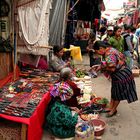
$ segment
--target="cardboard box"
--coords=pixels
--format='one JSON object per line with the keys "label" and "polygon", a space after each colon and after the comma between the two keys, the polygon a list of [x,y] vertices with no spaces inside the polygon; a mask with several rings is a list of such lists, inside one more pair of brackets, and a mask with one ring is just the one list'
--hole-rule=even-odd
{"label": "cardboard box", "polygon": [[140,69],[132,69],[133,76],[135,77],[139,77],[140,73]]}

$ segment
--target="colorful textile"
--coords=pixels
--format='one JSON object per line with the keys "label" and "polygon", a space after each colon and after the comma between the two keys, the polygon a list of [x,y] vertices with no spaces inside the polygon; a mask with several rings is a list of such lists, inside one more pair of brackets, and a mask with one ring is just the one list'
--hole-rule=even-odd
{"label": "colorful textile", "polygon": [[116,70],[121,68],[122,66],[126,64],[125,62],[125,58],[123,54],[116,50],[116,49],[109,47],[108,49],[107,47],[105,54],[103,58],[102,65],[103,68],[108,69],[111,67],[115,67],[116,69]]}
{"label": "colorful textile", "polygon": [[49,114],[48,114],[46,118],[47,122],[46,121],[46,126],[48,129],[48,130],[52,132],[52,134],[58,137],[62,138],[66,138],[73,137],[75,134],[75,126],[77,123],[78,118],[78,114],[72,115],[72,113],[69,107],[61,103],[56,101],[56,102],[51,105],[50,106],[51,110]]}
{"label": "colorful textile", "polygon": [[42,127],[44,122],[45,112],[45,110],[47,106],[50,101],[51,97],[50,99],[50,94],[48,93],[46,93],[41,101],[37,107],[35,111],[31,117],[29,118],[24,118],[12,116],[1,114],[0,113],[0,117],[5,119],[10,120],[15,122],[27,124],[28,131],[27,134],[27,139],[30,140],[41,140],[42,138],[43,131],[43,127]]}
{"label": "colorful textile", "polygon": [[54,98],[56,97],[60,97],[61,101],[65,101],[69,99],[70,99],[73,94],[73,90],[72,89],[67,83],[62,81],[63,82],[59,82],[55,84],[54,85],[51,90],[50,93]]}
{"label": "colorful textile", "polygon": [[78,107],[79,105],[76,97],[81,95],[80,91],[80,87],[79,89],[76,84],[70,80],[68,80],[66,81],[68,85],[72,88],[73,92],[73,96],[68,100],[66,101],[66,105],[73,107]]}
{"label": "colorful textile", "polygon": [[38,67],[36,68],[41,69],[47,70],[48,68],[47,60],[44,59],[46,58],[41,57],[39,61],[38,66]]}

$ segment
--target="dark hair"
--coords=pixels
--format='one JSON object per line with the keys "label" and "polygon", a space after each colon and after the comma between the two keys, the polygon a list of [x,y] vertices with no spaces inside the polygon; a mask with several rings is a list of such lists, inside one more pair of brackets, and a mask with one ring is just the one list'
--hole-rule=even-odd
{"label": "dark hair", "polygon": [[135,33],[136,29],[135,27],[131,26],[131,32]]}
{"label": "dark hair", "polygon": [[93,48],[95,49],[93,50],[99,50],[100,48],[101,47],[106,48],[110,46],[109,44],[102,41],[96,41],[94,44]]}
{"label": "dark hair", "polygon": [[99,31],[102,33],[106,33],[104,32],[108,29],[104,26],[99,29]]}
{"label": "dark hair", "polygon": [[55,45],[53,48],[53,53],[55,54],[62,50],[63,48],[63,46],[61,46]]}
{"label": "dark hair", "polygon": [[115,26],[114,29],[114,34],[118,29],[122,29],[123,28],[119,26]]}
{"label": "dark hair", "polygon": [[115,36],[115,32],[119,29],[121,29],[123,28],[119,26],[115,26],[114,29],[113,36]]}
{"label": "dark hair", "polygon": [[91,30],[89,37],[91,39],[96,39],[96,34],[92,31]]}
{"label": "dark hair", "polygon": [[131,26],[126,24],[124,24],[124,30],[128,30],[131,29]]}

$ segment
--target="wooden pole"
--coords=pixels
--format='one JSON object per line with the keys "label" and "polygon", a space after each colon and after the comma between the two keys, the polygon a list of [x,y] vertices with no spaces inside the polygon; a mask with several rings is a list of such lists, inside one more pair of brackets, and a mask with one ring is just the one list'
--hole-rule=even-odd
{"label": "wooden pole", "polygon": [[13,0],[14,5],[13,10],[14,8],[14,17],[13,15],[14,19],[13,17],[14,26],[14,30],[13,39],[14,43],[13,41],[14,47],[14,53],[13,51],[14,57],[13,55],[14,63],[13,61],[14,65],[14,79],[13,80],[17,79],[16,78],[16,71],[17,57],[17,21],[16,23],[17,14],[15,14],[17,11],[16,4],[17,6],[17,0]]}

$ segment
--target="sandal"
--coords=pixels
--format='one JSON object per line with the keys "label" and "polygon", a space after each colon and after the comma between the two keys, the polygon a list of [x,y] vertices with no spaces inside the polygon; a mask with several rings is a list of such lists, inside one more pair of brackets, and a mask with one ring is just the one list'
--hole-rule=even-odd
{"label": "sandal", "polygon": [[106,110],[104,109],[103,108],[102,113],[106,113],[110,112],[110,110]]}
{"label": "sandal", "polygon": [[112,117],[117,114],[117,109],[114,113],[110,114],[108,113],[106,116],[107,118]]}
{"label": "sandal", "polygon": [[111,111],[111,109],[110,108],[106,108],[102,110],[103,113],[107,113]]}

